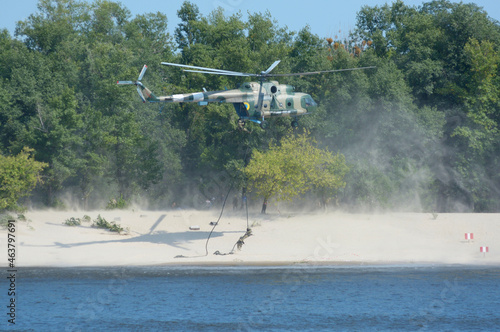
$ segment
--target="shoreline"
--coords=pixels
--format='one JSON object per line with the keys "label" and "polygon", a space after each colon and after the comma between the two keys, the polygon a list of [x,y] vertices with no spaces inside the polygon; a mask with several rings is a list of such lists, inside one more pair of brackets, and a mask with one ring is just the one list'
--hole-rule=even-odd
{"label": "shoreline", "polygon": [[[233,247],[238,239],[245,234],[247,219],[242,214],[228,212],[214,229],[210,222],[217,221],[218,211],[175,210],[171,211],[116,210],[106,211],[29,211],[25,214],[29,221],[16,221],[16,268],[66,267],[71,268],[98,267],[263,267],[366,267],[370,266],[381,267],[452,266],[493,267],[500,266],[500,254],[497,246],[500,242],[500,214],[439,214],[436,219],[429,213],[352,214],[339,212],[315,214],[265,215],[252,215],[248,221],[253,234],[245,239],[241,250],[235,249],[234,254],[214,255],[216,251],[225,252]],[[94,219],[99,215],[131,231],[125,235],[91,227],[90,221],[79,226],[65,226],[64,221],[72,217],[82,218],[85,214]],[[486,254],[480,252],[480,246],[488,246],[489,250]],[[464,233],[473,233],[473,239],[465,240]],[[0,235],[5,238],[8,230],[2,228]],[[7,267],[6,259],[0,263],[0,267]],[[192,226],[199,226],[198,230],[191,230]],[[207,237],[211,236],[206,250]]]}
{"label": "shoreline", "polygon": [[179,271],[190,269],[199,270],[226,270],[230,269],[261,270],[271,269],[312,270],[358,269],[490,269],[496,269],[500,268],[500,263],[468,264],[431,263],[431,262],[416,263],[400,262],[381,263],[371,262],[366,263],[338,262],[330,262],[326,264],[305,264],[301,263],[295,264],[286,262],[244,263],[239,264],[228,262],[209,262],[205,263],[181,263],[183,264],[168,263],[153,265],[89,265],[82,266],[78,265],[58,266],[25,266],[16,268],[16,271],[22,273],[23,271],[34,270],[87,270],[116,269],[143,270],[145,269]]}

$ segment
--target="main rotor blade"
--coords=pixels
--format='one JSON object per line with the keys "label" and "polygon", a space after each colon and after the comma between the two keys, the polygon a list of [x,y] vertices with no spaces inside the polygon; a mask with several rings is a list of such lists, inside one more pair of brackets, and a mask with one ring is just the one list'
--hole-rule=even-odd
{"label": "main rotor blade", "polygon": [[229,72],[216,72],[197,70],[190,70],[186,69],[182,71],[189,72],[197,73],[212,74],[220,75],[233,76],[242,76],[246,77],[251,76],[259,76],[261,75],[247,73]]}
{"label": "main rotor blade", "polygon": [[147,65],[144,65],[139,75],[138,80],[138,81],[142,80],[143,77],[147,69]]}
{"label": "main rotor blade", "polygon": [[120,85],[132,85],[136,83],[132,81],[131,81],[117,81],[117,84]]}
{"label": "main rotor blade", "polygon": [[280,62],[280,60],[278,60],[274,62],[266,71],[260,73],[263,75],[268,75]]}
{"label": "main rotor blade", "polygon": [[[199,71],[190,71],[193,72],[208,71],[211,73],[218,73],[224,75],[224,74],[229,75],[236,75],[234,74],[243,75],[247,73],[244,73],[217,69],[205,67],[196,66],[173,63],[161,62],[161,64],[166,65],[174,66],[178,67],[187,68],[197,69]],[[189,70],[184,70],[187,71]],[[204,72],[207,73],[209,72]]]}
{"label": "main rotor blade", "polygon": [[349,68],[345,69],[329,70],[323,71],[307,72],[299,73],[279,74],[269,74],[269,76],[283,77],[286,76],[301,76],[319,74],[324,73],[337,72],[348,71],[359,70],[377,68],[374,66],[371,66],[367,67]]}

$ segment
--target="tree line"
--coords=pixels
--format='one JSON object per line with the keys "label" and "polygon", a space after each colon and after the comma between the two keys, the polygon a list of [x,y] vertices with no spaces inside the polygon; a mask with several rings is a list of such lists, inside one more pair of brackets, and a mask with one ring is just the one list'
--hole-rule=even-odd
{"label": "tree line", "polygon": [[[312,33],[307,25],[297,33],[279,25],[270,12],[226,15],[220,7],[204,16],[195,4],[185,1],[176,14],[181,20],[172,36],[168,33],[168,13],[156,12],[133,17],[126,7],[114,1],[39,0],[37,12],[17,24],[14,36],[4,29],[0,33],[0,165],[12,165],[22,161],[38,174],[39,184],[21,204],[37,207],[60,207],[74,203],[83,208],[100,208],[115,200],[145,204],[152,208],[176,206],[199,207],[208,199],[224,195],[231,187],[235,192],[254,187],[248,195],[266,195],[246,171],[267,153],[271,154],[294,137],[299,143],[304,134],[329,156],[346,162],[336,168],[343,176],[329,181],[339,189],[326,188],[298,174],[304,186],[293,189],[300,197],[353,210],[396,209],[443,212],[458,211],[491,212],[500,210],[500,100],[499,62],[500,25],[477,5],[438,0],[411,7],[400,1],[380,6],[364,6],[358,11],[355,29],[332,36],[319,36]],[[142,104],[133,88],[116,86],[116,80],[135,80],[145,63],[149,68],[142,82],[158,95],[233,88],[242,82],[239,78],[188,73],[159,65],[163,61],[245,72],[261,72],[277,59],[283,60],[273,72],[284,73],[371,66],[377,69],[281,79],[280,83],[294,84],[296,91],[308,92],[319,104],[317,112],[300,118],[298,131],[290,134],[288,119],[275,119],[267,130],[251,125],[239,131],[237,116],[232,105]],[[12,191],[4,180],[0,189],[0,199],[13,200]],[[33,177],[29,178],[20,191],[25,195],[32,189]],[[9,178],[7,168],[2,168],[0,179]]]}

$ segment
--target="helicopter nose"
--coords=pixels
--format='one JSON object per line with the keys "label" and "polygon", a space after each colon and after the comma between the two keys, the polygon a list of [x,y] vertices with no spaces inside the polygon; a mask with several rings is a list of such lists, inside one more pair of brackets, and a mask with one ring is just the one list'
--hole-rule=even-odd
{"label": "helicopter nose", "polygon": [[318,105],[317,104],[312,98],[310,95],[306,95],[302,97],[302,106],[309,112],[314,112],[317,108]]}

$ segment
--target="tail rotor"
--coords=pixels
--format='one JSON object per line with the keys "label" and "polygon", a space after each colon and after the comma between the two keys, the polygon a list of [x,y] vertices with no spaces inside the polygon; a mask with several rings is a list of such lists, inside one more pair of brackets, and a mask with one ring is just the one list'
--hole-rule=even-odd
{"label": "tail rotor", "polygon": [[137,87],[137,91],[140,97],[145,104],[146,100],[146,99],[143,94],[142,89],[145,88],[141,81],[147,69],[147,65],[144,65],[140,73],[137,81],[117,81],[117,84],[120,85],[136,85]]}

